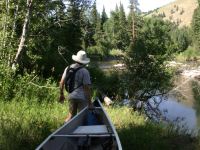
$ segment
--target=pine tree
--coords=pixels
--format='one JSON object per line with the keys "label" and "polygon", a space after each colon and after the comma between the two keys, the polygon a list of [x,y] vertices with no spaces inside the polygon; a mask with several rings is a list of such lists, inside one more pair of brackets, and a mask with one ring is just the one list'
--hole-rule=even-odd
{"label": "pine tree", "polygon": [[94,39],[96,27],[98,23],[97,24],[98,19],[98,15],[99,15],[97,11],[96,5],[96,1],[95,1],[92,6],[90,16],[91,29],[90,33],[91,31],[91,37],[92,37],[90,41],[92,47],[93,46],[96,44],[95,37]]}
{"label": "pine tree", "polygon": [[67,20],[71,20],[68,22],[69,28],[68,32],[69,34],[70,35],[71,35],[69,40],[67,41],[70,46],[69,48],[71,53],[73,53],[78,51],[82,48],[80,47],[81,45],[81,39],[82,35],[81,30],[81,12],[80,8],[79,1],[73,0],[69,0],[70,3],[68,9],[67,8],[67,13],[68,15]]}
{"label": "pine tree", "polygon": [[96,1],[95,1],[92,6],[91,15],[90,19],[91,18],[90,20],[93,27],[95,30],[96,27],[98,14],[96,6]]}
{"label": "pine tree", "polygon": [[112,23],[111,24],[112,28],[111,26],[112,32],[111,36],[112,34],[111,40],[112,38],[112,44],[115,49],[118,49],[118,42],[119,38],[118,37],[118,33],[120,29],[119,18],[119,9],[117,5],[116,6],[115,11],[112,11],[111,14],[111,18],[110,18]]}
{"label": "pine tree", "polygon": [[119,12],[119,29],[120,27],[118,35],[120,37],[118,37],[119,39],[118,48],[124,50],[126,50],[127,46],[128,48],[130,38],[129,37],[127,29],[128,31],[128,29],[126,17],[123,5],[120,3]]}
{"label": "pine tree", "polygon": [[[193,15],[192,24],[192,28],[194,37],[194,41],[200,51],[200,6],[198,6],[195,10]],[[200,1],[197,2],[200,4]]]}
{"label": "pine tree", "polygon": [[136,17],[136,12],[137,14],[140,10],[138,8],[138,4],[139,6],[138,0],[130,0],[130,12],[131,18],[132,22],[131,20],[132,28],[132,45],[134,43],[135,39],[135,29],[136,31],[135,27]]}
{"label": "pine tree", "polygon": [[103,32],[103,27],[105,22],[107,21],[108,17],[105,11],[105,9],[103,5],[103,9],[101,17],[101,29]]}

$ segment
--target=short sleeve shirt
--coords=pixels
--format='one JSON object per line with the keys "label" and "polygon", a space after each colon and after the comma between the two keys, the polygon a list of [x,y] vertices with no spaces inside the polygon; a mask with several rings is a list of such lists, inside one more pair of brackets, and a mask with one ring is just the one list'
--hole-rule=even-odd
{"label": "short sleeve shirt", "polygon": [[[87,100],[83,89],[83,86],[79,86],[82,85],[91,85],[90,75],[88,70],[87,69],[83,67],[83,68],[80,69],[76,72],[75,77],[75,88],[74,86],[75,90],[73,92],[68,95],[69,100],[70,99],[74,99]],[[66,67],[62,76],[62,80],[63,78],[65,82],[67,69],[68,67]],[[77,64],[73,64],[69,67],[76,68],[75,69],[79,67],[81,67],[81,65]]]}

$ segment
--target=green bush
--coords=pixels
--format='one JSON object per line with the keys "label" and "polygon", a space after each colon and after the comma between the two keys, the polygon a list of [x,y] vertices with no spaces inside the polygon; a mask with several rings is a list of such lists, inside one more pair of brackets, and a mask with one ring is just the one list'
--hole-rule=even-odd
{"label": "green bush", "polygon": [[121,81],[121,76],[119,72],[115,71],[109,71],[109,73],[104,72],[96,65],[92,65],[88,68],[91,75],[91,78],[94,91],[95,90],[100,91],[110,96],[114,96],[114,97],[118,96],[121,92],[120,93],[121,88],[121,84],[120,79]]}
{"label": "green bush", "polygon": [[109,53],[109,55],[118,57],[121,56],[125,56],[125,54],[122,50],[118,49],[112,49]]}
{"label": "green bush", "polygon": [[[172,24],[170,22],[166,22],[161,19],[155,18],[145,18],[142,26],[138,30],[138,35],[134,42],[130,46],[128,54],[126,59],[127,75],[127,82],[126,80],[127,89],[129,89],[130,96],[133,97],[139,92],[137,91],[142,91],[142,95],[138,98],[142,100],[146,100],[152,96],[154,96],[157,92],[164,93],[171,88],[172,84],[172,72],[165,66],[165,62],[171,58],[172,54],[176,52],[177,48],[173,41],[172,41],[170,33]],[[147,94],[148,92],[148,96],[146,96]]]}
{"label": "green bush", "polygon": [[58,88],[55,82],[51,79],[43,79],[33,74],[24,74],[23,76],[18,74],[18,76],[10,67],[6,68],[5,66],[1,65],[0,66],[0,78],[2,82],[1,81],[0,88],[0,100],[6,101],[17,100],[19,101],[24,100],[32,101],[34,100],[38,102],[45,101],[54,101],[57,99],[58,95]]}

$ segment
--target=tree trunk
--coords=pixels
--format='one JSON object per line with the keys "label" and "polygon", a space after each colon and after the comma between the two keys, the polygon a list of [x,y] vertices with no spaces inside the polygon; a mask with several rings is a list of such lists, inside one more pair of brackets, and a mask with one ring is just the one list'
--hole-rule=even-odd
{"label": "tree trunk", "polygon": [[11,36],[12,39],[14,36],[14,35],[16,28],[16,23],[18,14],[18,10],[19,6],[18,8],[18,3],[16,3],[15,6],[14,18],[12,31]]}
{"label": "tree trunk", "polygon": [[13,43],[16,27],[16,23],[18,14],[18,10],[19,6],[18,5],[18,1],[14,1],[15,8],[14,15],[13,25],[11,33],[11,37],[9,41],[9,46],[8,55],[7,62],[8,66],[11,66],[12,64],[12,60],[13,62],[12,57],[13,57],[12,48],[11,48]]}
{"label": "tree trunk", "polygon": [[20,41],[16,55],[13,63],[12,68],[15,68],[16,64],[19,64],[20,61],[22,57],[21,57],[24,50],[24,45],[25,43],[28,30],[28,25],[30,18],[31,11],[32,7],[32,1],[34,0],[27,0],[27,10],[23,26],[22,33],[20,40]]}
{"label": "tree trunk", "polygon": [[135,38],[135,20],[134,7],[134,3],[135,2],[131,1],[130,12],[131,10],[132,22],[132,42],[134,42]]}

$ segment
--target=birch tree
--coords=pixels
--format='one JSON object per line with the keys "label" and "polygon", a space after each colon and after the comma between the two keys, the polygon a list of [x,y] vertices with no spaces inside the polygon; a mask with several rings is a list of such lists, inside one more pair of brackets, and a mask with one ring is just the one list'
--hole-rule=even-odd
{"label": "birch tree", "polygon": [[[5,56],[5,49],[4,51],[6,44],[7,37],[8,35],[7,30],[8,26],[7,21],[8,23],[9,9],[9,0],[4,1],[6,2],[0,2],[1,10],[2,8],[1,15],[1,26],[2,30],[1,35],[1,47],[2,49],[0,55],[1,53],[1,58],[2,60]],[[5,4],[5,7],[2,6]],[[3,10],[4,9],[6,10]]]}
{"label": "birch tree", "polygon": [[20,64],[19,63],[21,59],[21,57],[23,53],[26,39],[28,30],[28,24],[30,20],[30,17],[32,8],[32,4],[33,0],[27,0],[27,10],[24,21],[22,32],[21,36],[20,41],[16,55],[12,66],[13,69],[16,68],[16,64]]}

